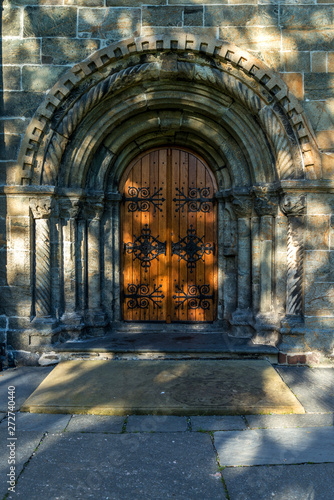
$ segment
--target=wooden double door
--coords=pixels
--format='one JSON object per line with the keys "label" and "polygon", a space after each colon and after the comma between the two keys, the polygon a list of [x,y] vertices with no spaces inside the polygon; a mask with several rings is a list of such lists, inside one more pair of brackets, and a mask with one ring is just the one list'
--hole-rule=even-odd
{"label": "wooden double door", "polygon": [[160,148],[146,153],[135,159],[125,172],[120,186],[123,197],[121,213],[122,261],[122,313],[124,321],[181,322],[209,322],[214,320],[216,316],[217,284],[217,211],[215,200],[216,183],[212,173],[202,160],[193,154],[181,148]]}

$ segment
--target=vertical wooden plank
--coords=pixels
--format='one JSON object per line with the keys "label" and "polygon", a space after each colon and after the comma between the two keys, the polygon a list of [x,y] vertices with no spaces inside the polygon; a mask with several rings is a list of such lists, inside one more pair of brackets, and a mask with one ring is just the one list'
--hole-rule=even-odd
{"label": "vertical wooden plank", "polygon": [[[210,267],[210,255],[203,255],[204,263],[201,259],[197,262],[196,271],[196,285],[200,287],[207,284],[213,285],[208,280],[208,270]],[[210,229],[207,223],[207,214],[201,210],[196,212],[197,218],[197,236],[203,239],[203,243],[210,242]],[[198,160],[196,160],[197,180],[196,188],[201,190],[207,187],[206,170],[205,166]],[[202,321],[207,320],[207,311],[200,307],[196,311],[196,321]],[[197,196],[200,196],[200,190]],[[199,203],[197,208],[200,208]]]}
{"label": "vertical wooden plank", "polygon": [[[190,189],[197,189],[197,161],[195,156],[188,153],[188,174],[189,180],[187,197]],[[198,213],[195,211],[189,211],[189,205],[187,205],[187,218],[188,220],[187,229],[193,228],[197,236],[201,237],[203,235],[198,235],[198,227],[197,223]],[[192,270],[188,267],[187,277],[187,281],[188,287],[193,285],[196,286],[197,282],[198,270],[200,266],[200,262],[194,262],[195,265]],[[197,310],[188,308],[188,321],[195,322],[197,315]]]}
{"label": "vertical wooden plank", "polygon": [[[159,195],[165,200],[161,206],[162,211],[157,210],[159,219],[158,227],[159,241],[164,242],[168,240],[167,229],[167,208],[169,192],[169,188],[167,185],[167,149],[164,148],[159,151],[159,167],[157,170],[157,187],[158,189],[162,188]],[[166,255],[160,255],[159,258],[157,270],[157,277],[156,281],[157,287],[161,285],[159,292],[165,295],[160,304],[161,308],[157,308],[157,321],[166,321],[167,317],[167,307],[169,290],[168,279],[168,270],[167,263],[170,258],[166,250]]]}
{"label": "vertical wooden plank", "polygon": [[[142,157],[141,164],[141,168],[139,186],[140,188],[145,189],[145,192],[141,191],[141,197],[145,197],[143,196],[146,195],[146,190],[148,190],[151,188],[150,183],[150,155],[146,155]],[[147,211],[143,210],[139,212],[140,228],[140,234],[147,224],[154,235],[154,227],[152,227],[152,223],[153,223],[151,215],[152,211],[152,207]],[[149,291],[152,285],[151,281],[151,277],[152,261],[150,266],[145,269],[142,265],[140,261],[138,261],[140,272],[140,284],[147,286]],[[140,308],[138,311],[138,316],[140,317],[140,321],[149,321],[152,310],[150,303],[147,308]]]}
{"label": "vertical wooden plank", "polygon": [[[124,244],[133,241],[133,229],[132,224],[133,216],[131,212],[129,212],[129,202],[124,202],[122,205],[121,213],[122,212],[122,249],[121,248],[123,271],[123,296],[122,305],[123,319],[127,321],[133,320],[133,310],[127,307],[129,299],[124,299],[124,295],[128,293],[128,285],[133,284],[133,270],[132,255],[131,255],[124,251]],[[132,174],[132,169],[125,183],[123,193],[125,197],[129,197],[129,188],[133,185]]]}

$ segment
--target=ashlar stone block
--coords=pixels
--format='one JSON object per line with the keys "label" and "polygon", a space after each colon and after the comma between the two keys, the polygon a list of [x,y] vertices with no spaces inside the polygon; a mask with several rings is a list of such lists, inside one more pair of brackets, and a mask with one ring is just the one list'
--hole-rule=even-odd
{"label": "ashlar stone block", "polygon": [[311,216],[307,216],[305,240],[305,248],[308,250],[329,250],[329,215],[313,215]]}
{"label": "ashlar stone block", "polygon": [[43,98],[44,93],[20,92],[3,92],[4,104],[4,116],[23,117],[32,117],[37,108],[40,104]]}
{"label": "ashlar stone block", "polygon": [[3,66],[2,70],[3,76],[2,80],[0,80],[0,90],[20,90],[21,88],[21,71],[20,67],[12,66]]}
{"label": "ashlar stone block", "polygon": [[155,7],[148,7],[144,6],[142,10],[142,22],[143,26],[183,26],[182,18],[183,8],[179,6]]}
{"label": "ashlar stone block", "polygon": [[8,39],[3,41],[3,64],[40,64],[40,45],[41,41],[35,38],[33,39]]}
{"label": "ashlar stone block", "polygon": [[8,135],[4,134],[0,139],[0,145],[3,145],[3,147],[0,147],[0,160],[14,160],[17,158],[20,145],[21,141],[21,136],[17,135]]}
{"label": "ashlar stone block", "polygon": [[48,65],[46,66],[24,66],[22,69],[22,82],[23,90],[28,91],[35,92],[39,92],[47,90],[53,86],[57,81],[60,77],[68,68],[63,66],[56,66]]}
{"label": "ashlar stone block", "polygon": [[287,50],[300,51],[330,51],[334,50],[334,29],[329,28],[327,29],[322,29],[282,29],[282,47],[283,51]]}
{"label": "ashlar stone block", "polygon": [[77,13],[77,9],[70,7],[36,7],[30,6],[25,8],[24,13],[24,25],[23,29],[24,37],[55,37],[59,36],[68,37],[76,37]]}
{"label": "ashlar stone block", "polygon": [[283,28],[302,29],[310,29],[311,27],[316,29],[333,28],[334,22],[334,7],[330,6],[308,5],[281,5],[280,12],[280,24]]}
{"label": "ashlar stone block", "polygon": [[239,47],[249,50],[263,50],[261,49],[279,51],[281,44],[281,36],[279,30],[273,27],[242,27],[230,26],[228,27],[221,27],[219,30],[219,37],[224,40],[230,41],[234,43]]}
{"label": "ashlar stone block", "polygon": [[80,9],[79,13],[78,34],[79,38],[93,38],[108,39],[111,43],[122,38],[126,38],[139,35],[140,31],[141,17],[141,13],[140,9],[111,9],[113,8],[105,9]]}
{"label": "ashlar stone block", "polygon": [[96,51],[100,48],[100,42],[97,40],[83,40],[64,38],[44,38],[42,41],[42,64],[51,64],[62,65],[73,64],[81,61]]}
{"label": "ashlar stone block", "polygon": [[226,26],[278,26],[278,7],[274,5],[260,5],[255,7],[251,5],[229,5],[227,6],[207,6],[205,10],[205,26],[217,26],[221,27]]}
{"label": "ashlar stone block", "polygon": [[315,74],[313,73],[307,73],[304,75],[305,89],[305,98],[316,100],[324,100],[330,98],[334,98],[334,74],[322,73]]}
{"label": "ashlar stone block", "polygon": [[20,36],[21,32],[21,10],[18,8],[13,8],[9,5],[4,7],[2,14],[2,36]]}

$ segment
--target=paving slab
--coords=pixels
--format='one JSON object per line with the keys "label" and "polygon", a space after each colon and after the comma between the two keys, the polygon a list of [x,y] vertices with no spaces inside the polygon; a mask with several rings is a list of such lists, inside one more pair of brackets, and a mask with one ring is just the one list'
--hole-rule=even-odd
{"label": "paving slab", "polygon": [[307,412],[334,412],[334,368],[320,368],[298,367],[276,367],[277,371],[282,377],[285,382],[296,396]]}
{"label": "paving slab", "polygon": [[[15,474],[16,479],[22,470],[24,465],[29,459],[39,444],[43,436],[43,432],[17,432],[15,436],[17,438],[15,441]],[[8,462],[10,451],[10,449],[7,445],[14,442],[12,439],[8,440],[9,436],[8,435],[7,429],[5,426],[0,429],[0,499],[8,492],[7,475],[10,471]]]}
{"label": "paving slab", "polygon": [[237,430],[241,430],[246,429],[246,422],[242,417],[238,416],[195,416],[191,418],[191,426],[193,431],[216,431]]}
{"label": "paving slab", "polygon": [[73,415],[65,431],[72,432],[97,433],[99,432],[116,433],[121,433],[124,425],[125,419],[124,417],[116,416],[87,415],[86,415]]}
{"label": "paving slab", "polygon": [[334,462],[334,433],[332,427],[323,427],[319,428],[268,429],[251,430],[238,432],[239,431],[227,431],[223,432],[219,431],[214,434],[214,441],[219,457],[221,466],[241,466],[285,464],[294,464],[312,462],[317,463]]}
{"label": "paving slab", "polygon": [[149,433],[131,434],[72,434],[66,433],[62,435],[50,435],[46,436],[36,454],[19,479],[16,494],[11,498],[36,498],[83,499],[109,498],[115,500],[152,499],[156,500],[175,499],[203,500],[203,498],[225,499],[225,493],[218,469],[215,453],[209,435],[188,433],[153,434]]}
{"label": "paving slab", "polygon": [[7,413],[3,412],[0,412],[0,423],[7,415]]}
{"label": "paving slab", "polygon": [[287,415],[248,415],[245,417],[248,423],[250,428],[280,428],[303,427],[311,427],[334,426],[334,415],[330,413],[326,414],[311,414],[297,415],[293,414]]}
{"label": "paving slab", "polygon": [[8,394],[8,386],[15,386],[15,399],[16,405],[15,409],[19,410],[24,401],[29,397],[40,384],[48,374],[52,371],[53,367],[22,367],[14,369],[10,369],[0,372],[0,411],[7,412]]}
{"label": "paving slab", "polygon": [[301,465],[280,466],[258,467],[247,467],[227,468],[223,470],[223,476],[226,484],[230,499],[237,500],[260,500],[264,499],[287,500],[333,500],[334,482],[334,464],[305,464]]}
{"label": "paving slab", "polygon": [[[70,420],[70,415],[46,414],[39,414],[21,413],[17,412],[15,415],[15,426],[17,431],[39,431],[43,433],[46,432],[63,432],[67,425]],[[0,429],[7,426],[7,420],[1,422]]]}
{"label": "paving slab", "polygon": [[127,432],[183,432],[187,431],[187,421],[186,417],[171,416],[163,415],[155,415],[147,416],[131,415],[128,419],[126,429]]}
{"label": "paving slab", "polygon": [[159,360],[139,361],[97,361],[77,360],[63,362],[56,366],[48,376],[22,406],[23,411],[47,413],[78,413],[114,415],[142,414],[199,415],[214,415],[256,413],[305,413],[303,408],[268,361],[260,360],[198,360],[176,361]]}

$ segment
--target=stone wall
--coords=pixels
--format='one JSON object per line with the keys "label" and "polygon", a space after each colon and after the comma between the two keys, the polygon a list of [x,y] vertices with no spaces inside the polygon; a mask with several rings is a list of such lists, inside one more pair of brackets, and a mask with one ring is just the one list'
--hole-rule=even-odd
{"label": "stone wall", "polygon": [[[231,0],[151,0],[149,5],[139,0],[3,0],[2,5],[2,63],[0,107],[0,185],[12,185],[17,182],[16,173],[18,155],[22,139],[32,117],[48,91],[66,71],[98,50],[120,40],[134,36],[165,35],[187,33],[230,41],[255,56],[280,75],[290,90],[300,101],[312,126],[321,157],[322,181],[307,193],[303,215],[305,251],[302,256],[304,265],[304,297],[302,307],[307,327],[302,342],[285,340],[284,349],[310,350],[325,347],[328,352],[333,347],[332,332],[334,313],[334,194],[334,28],[334,1],[306,0],[296,4],[289,0],[272,2],[250,0],[246,2]],[[13,316],[11,298],[16,287],[20,288],[22,306],[20,316],[28,317],[31,313],[28,299],[31,294],[30,270],[32,257],[30,240],[32,232],[29,200],[14,193],[6,197],[0,196],[1,209],[0,226],[0,285],[7,302],[0,305],[0,328],[5,336],[9,316]],[[285,324],[282,331],[291,332],[291,325]],[[11,217],[6,219],[9,210]]]}

